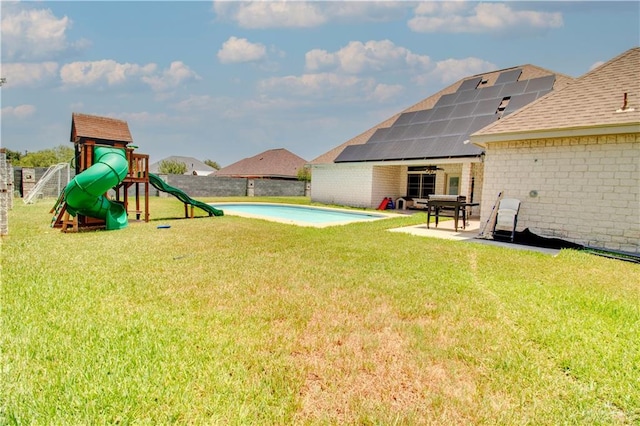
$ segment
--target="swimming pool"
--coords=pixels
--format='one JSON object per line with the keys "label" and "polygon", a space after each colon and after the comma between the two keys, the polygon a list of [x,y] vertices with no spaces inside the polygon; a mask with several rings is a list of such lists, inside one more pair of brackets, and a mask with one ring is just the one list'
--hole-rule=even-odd
{"label": "swimming pool", "polygon": [[346,224],[356,222],[377,220],[393,216],[388,214],[352,211],[344,209],[337,209],[298,205],[269,203],[209,203],[214,207],[223,210],[225,214],[247,217],[257,218],[302,226],[310,226],[321,227]]}

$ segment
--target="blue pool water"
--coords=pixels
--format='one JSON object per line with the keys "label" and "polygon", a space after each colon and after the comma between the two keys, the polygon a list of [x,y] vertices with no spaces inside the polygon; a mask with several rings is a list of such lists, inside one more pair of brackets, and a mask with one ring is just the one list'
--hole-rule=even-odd
{"label": "blue pool water", "polygon": [[322,225],[335,225],[361,221],[369,221],[388,217],[389,215],[361,212],[354,212],[343,210],[294,205],[263,203],[212,203],[213,207],[223,210],[225,214],[236,215],[248,217],[254,217],[281,222],[315,226]]}

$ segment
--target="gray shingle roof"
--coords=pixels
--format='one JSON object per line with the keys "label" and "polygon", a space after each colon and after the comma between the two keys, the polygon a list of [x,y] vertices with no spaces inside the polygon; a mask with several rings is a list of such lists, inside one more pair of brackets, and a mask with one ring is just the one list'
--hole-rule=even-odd
{"label": "gray shingle roof", "polygon": [[[484,143],[501,140],[513,140],[540,137],[541,133],[560,136],[570,131],[572,135],[611,132],[611,127],[616,127],[615,133],[640,131],[640,48],[636,47],[621,54],[577,79],[562,90],[553,92],[500,121],[484,128],[474,134],[471,139],[475,143]],[[627,108],[622,110],[625,93],[627,94]]]}
{"label": "gray shingle roof", "polygon": [[245,177],[289,178],[297,178],[297,173],[300,168],[304,167],[307,161],[285,149],[281,148],[277,149],[268,150],[252,157],[246,158],[221,169],[216,174],[216,176]]}

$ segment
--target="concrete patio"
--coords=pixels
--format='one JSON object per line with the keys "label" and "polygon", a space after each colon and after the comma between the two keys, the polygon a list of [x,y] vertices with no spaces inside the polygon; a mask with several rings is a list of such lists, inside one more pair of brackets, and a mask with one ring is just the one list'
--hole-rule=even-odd
{"label": "concrete patio", "polygon": [[[469,219],[464,230],[460,225],[456,232],[454,228],[454,220],[440,220],[437,229],[432,221],[428,229],[426,223],[407,227],[391,229],[388,231],[395,232],[402,232],[411,234],[416,236],[436,238],[452,240],[511,248],[511,249],[535,251],[556,256],[560,250],[531,246],[520,244],[516,244],[488,239],[478,238],[480,231],[484,224],[480,222],[478,217]],[[490,236],[490,231],[486,233]]]}

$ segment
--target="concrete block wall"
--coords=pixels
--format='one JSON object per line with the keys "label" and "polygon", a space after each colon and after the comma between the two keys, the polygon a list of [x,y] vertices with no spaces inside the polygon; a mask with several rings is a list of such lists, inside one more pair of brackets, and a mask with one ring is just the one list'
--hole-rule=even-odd
{"label": "concrete block wall", "polygon": [[[249,188],[249,180],[245,178],[238,178],[207,176],[183,175],[161,175],[162,179],[172,186],[182,190],[192,197],[212,197],[235,196],[247,196]],[[252,189],[255,196],[304,196],[306,183],[301,181],[290,181],[270,179],[252,179],[253,185]],[[165,194],[154,189],[151,195],[156,195]]]}
{"label": "concrete block wall", "polygon": [[371,196],[373,173],[373,166],[369,165],[349,165],[322,164],[312,166],[311,201],[329,204],[333,204],[357,207],[371,207],[372,196]]}
{"label": "concrete block wall", "polygon": [[285,194],[288,196],[305,196],[305,192],[306,182],[302,181],[282,180],[258,179],[254,179],[254,196],[282,196]]}
{"label": "concrete block wall", "polygon": [[533,232],[543,236],[560,238],[589,246],[640,254],[640,134],[530,140],[490,143],[486,151],[481,222],[485,222],[488,218],[498,193],[504,191],[504,197],[521,199],[521,208],[518,221],[518,230],[528,228]]}
{"label": "concrete block wall", "polygon": [[242,196],[246,195],[247,185],[247,179],[241,178],[233,178],[187,175],[167,175],[167,183],[182,190],[193,197],[237,196]]}

